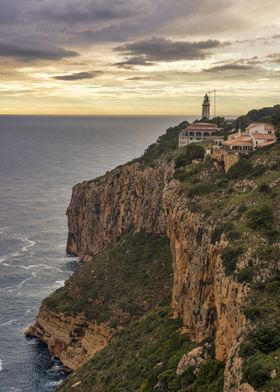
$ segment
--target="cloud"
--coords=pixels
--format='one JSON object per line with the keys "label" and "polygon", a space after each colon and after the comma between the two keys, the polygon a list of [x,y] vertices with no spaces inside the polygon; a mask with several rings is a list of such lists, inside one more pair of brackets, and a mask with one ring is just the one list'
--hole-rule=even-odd
{"label": "cloud", "polygon": [[226,63],[228,64],[218,65],[220,66],[215,66],[202,70],[205,72],[215,72],[234,71],[248,71],[254,69],[255,67],[254,65],[242,64],[230,63]]}
{"label": "cloud", "polygon": [[116,65],[123,68],[132,68],[136,65],[145,66],[152,65],[155,63],[153,62],[147,61],[147,59],[143,56],[134,56],[136,57],[131,57],[128,59],[127,60],[115,63],[115,65]]}
{"label": "cloud", "polygon": [[79,53],[59,47],[46,44],[42,42],[24,42],[12,43],[0,41],[0,57],[10,57],[26,61],[43,60],[60,60],[64,58],[79,56]]}
{"label": "cloud", "polygon": [[70,74],[60,75],[54,76],[53,79],[64,81],[74,81],[86,79],[91,79],[96,77],[100,74],[104,72],[101,71],[96,71],[92,72],[79,72]]}
{"label": "cloud", "polygon": [[117,63],[117,65],[150,65],[155,62],[170,62],[182,60],[191,60],[204,59],[211,54],[211,49],[217,48],[231,44],[228,42],[223,42],[216,40],[210,40],[193,42],[187,41],[174,41],[169,39],[158,37],[152,38],[122,45],[115,48],[114,50],[126,56],[126,59],[122,62]]}
{"label": "cloud", "polygon": [[270,54],[266,56],[267,59],[269,63],[280,64],[280,53],[272,53],[274,54]]}
{"label": "cloud", "polygon": [[34,11],[34,15],[44,20],[48,19],[56,22],[67,23],[74,23],[74,24],[91,22],[120,20],[138,16],[146,12],[150,7],[148,2],[143,0],[138,2],[123,0],[94,0],[96,1],[84,0],[78,4],[77,4],[76,0],[61,1],[58,3],[51,0],[47,0],[37,6],[37,7]]}

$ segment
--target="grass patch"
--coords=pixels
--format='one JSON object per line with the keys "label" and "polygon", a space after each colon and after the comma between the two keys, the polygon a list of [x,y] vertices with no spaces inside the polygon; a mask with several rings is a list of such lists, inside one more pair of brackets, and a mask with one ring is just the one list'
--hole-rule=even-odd
{"label": "grass patch", "polygon": [[266,203],[260,205],[247,211],[247,223],[250,228],[259,232],[264,235],[268,238],[270,242],[272,242],[279,238],[279,231],[274,218],[273,210],[271,204]]}
{"label": "grass patch", "polygon": [[43,304],[57,313],[73,314],[84,313],[88,319],[93,319],[99,322],[109,320],[114,324],[121,322],[113,310],[117,310],[128,320],[133,316],[139,316],[162,301],[171,292],[172,282],[172,259],[170,251],[169,240],[165,237],[160,237],[141,232],[139,233],[131,233],[123,237],[110,247],[76,270],[71,278],[66,282],[65,286],[59,289],[44,300]]}
{"label": "grass patch", "polygon": [[197,376],[193,372],[193,368],[189,369],[181,375],[176,375],[176,367],[183,354],[193,349],[196,345],[188,341],[186,337],[179,334],[176,330],[182,325],[179,321],[168,318],[168,308],[159,307],[132,324],[129,330],[114,337],[108,346],[70,376],[66,381],[64,385],[59,388],[59,392],[65,392],[71,390],[71,386],[80,380],[83,382],[74,389],[78,392],[152,392],[156,391],[179,392],[189,391],[194,392],[223,392],[223,373],[224,365],[218,361],[212,360],[202,366]]}

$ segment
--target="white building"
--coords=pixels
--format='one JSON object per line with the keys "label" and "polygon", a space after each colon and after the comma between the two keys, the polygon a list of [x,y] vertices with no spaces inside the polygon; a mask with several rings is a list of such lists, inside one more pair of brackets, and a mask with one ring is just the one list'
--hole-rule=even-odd
{"label": "white building", "polygon": [[216,135],[219,130],[219,129],[216,124],[206,123],[195,123],[190,125],[180,133],[179,138],[179,147],[181,147],[191,143],[200,142],[207,139],[211,138],[211,137]]}

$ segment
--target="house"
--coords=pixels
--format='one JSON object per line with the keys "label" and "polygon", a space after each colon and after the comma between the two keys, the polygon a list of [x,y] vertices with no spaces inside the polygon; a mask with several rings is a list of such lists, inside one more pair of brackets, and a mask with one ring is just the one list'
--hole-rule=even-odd
{"label": "house", "polygon": [[227,141],[222,142],[222,147],[228,150],[235,152],[243,153],[247,153],[256,149],[272,144],[276,142],[275,128],[272,124],[262,123],[252,123],[245,129],[245,133],[240,131],[236,133],[229,136]]}
{"label": "house", "polygon": [[208,139],[216,135],[219,130],[219,129],[216,124],[215,124],[199,122],[190,125],[180,133],[179,138],[179,147],[181,147],[191,143],[200,142],[204,140]]}
{"label": "house", "polygon": [[227,172],[231,166],[239,160],[240,154],[247,154],[255,150],[272,144],[276,142],[277,138],[275,134],[276,130],[272,124],[262,123],[252,123],[245,129],[245,133],[240,130],[233,134],[229,135],[228,140],[223,140],[217,139],[213,141],[212,156],[214,163],[217,168],[221,168],[223,166],[224,170]]}

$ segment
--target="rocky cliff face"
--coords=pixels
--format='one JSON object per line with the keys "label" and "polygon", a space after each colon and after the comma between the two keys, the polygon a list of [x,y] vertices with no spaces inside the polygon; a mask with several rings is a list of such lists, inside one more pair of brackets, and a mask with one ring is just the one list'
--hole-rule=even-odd
{"label": "rocky cliff face", "polygon": [[41,341],[46,343],[51,354],[59,358],[66,367],[74,370],[83,364],[92,356],[104,348],[112,337],[113,331],[106,323],[98,325],[94,322],[89,322],[84,316],[74,317],[65,316],[62,314],[55,314],[42,305],[35,324],[26,331],[26,336],[36,337]]}
{"label": "rocky cliff face", "polygon": [[[69,230],[67,250],[85,261],[88,257],[101,251],[116,238],[130,229],[139,229],[158,234],[167,234],[170,240],[173,258],[174,280],[172,298],[172,306],[174,317],[179,317],[183,320],[184,330],[193,341],[199,342],[208,337],[214,338],[216,347],[216,357],[220,360],[227,360],[232,346],[238,332],[244,323],[244,317],[240,310],[242,298],[246,292],[246,286],[238,283],[230,277],[225,276],[221,261],[220,254],[226,243],[223,238],[219,243],[211,244],[214,222],[198,212],[194,213],[188,209],[188,200],[180,194],[178,182],[172,178],[173,172],[173,165],[166,162],[159,163],[154,167],[142,167],[138,161],[118,168],[98,179],[74,186],[71,202],[67,211]],[[73,369],[84,363],[89,356],[93,355],[105,346],[112,335],[110,330],[103,326],[98,326],[80,317],[73,319],[50,313],[47,309],[42,308],[38,317],[36,325],[28,332],[32,335],[36,336],[48,344],[50,351],[61,359],[63,363]],[[232,392],[239,389],[227,389]]]}
{"label": "rocky cliff face", "polygon": [[171,174],[171,169],[166,165],[158,165],[153,168],[143,168],[139,162],[137,162],[119,167],[102,177],[95,180],[76,185],[73,190],[72,198],[67,212],[69,232],[67,247],[67,251],[83,259],[88,255],[93,255],[102,250],[117,237],[132,228],[145,230],[147,232],[162,234],[166,233],[166,222],[163,205],[164,188]]}
{"label": "rocky cliff face", "polygon": [[80,184],[74,187],[72,199],[67,212],[69,225],[69,231],[68,250],[83,259],[89,254],[99,252],[119,235],[132,227],[159,234],[166,233],[170,239],[173,258],[174,273],[173,300],[172,306],[175,316],[183,319],[185,330],[193,340],[198,342],[208,337],[215,337],[217,359],[223,360],[227,358],[232,342],[237,332],[243,324],[244,318],[240,311],[241,300],[246,290],[244,286],[225,276],[220,257],[220,252],[226,244],[223,240],[219,243],[211,244],[211,238],[213,230],[213,223],[201,214],[189,212],[186,199],[180,195],[178,182],[172,179],[173,167],[165,162],[155,167],[142,168],[140,163],[136,162],[119,168],[96,180]]}

